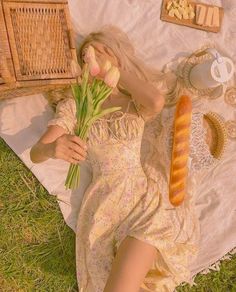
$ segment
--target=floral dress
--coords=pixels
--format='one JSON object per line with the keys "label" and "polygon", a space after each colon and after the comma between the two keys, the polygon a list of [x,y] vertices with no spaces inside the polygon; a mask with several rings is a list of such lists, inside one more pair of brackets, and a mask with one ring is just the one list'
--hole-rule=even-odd
{"label": "floral dress", "polygon": [[[168,138],[171,133],[161,126],[160,115],[153,119],[146,121],[135,101],[131,99],[128,105],[133,101],[137,111],[136,115],[128,112],[128,107],[126,112],[117,111],[94,122],[89,131],[87,144],[88,148],[88,160],[91,165],[93,177],[91,182],[84,194],[77,221],[76,240],[76,264],[78,288],[80,292],[103,292],[112,267],[112,263],[121,242],[128,235],[154,246],[157,250],[156,257],[141,286],[140,291],[162,292],[167,291],[174,291],[176,286],[183,282],[192,283],[188,262],[196,257],[199,247],[199,222],[194,210],[194,196],[190,191],[183,204],[177,207],[172,206],[168,199],[168,178],[170,159],[170,152],[163,142],[171,144]],[[67,98],[58,104],[55,118],[49,121],[48,125],[59,125],[72,134],[76,121],[75,117],[76,107],[73,99]],[[192,149],[196,149],[193,138],[191,144]]]}

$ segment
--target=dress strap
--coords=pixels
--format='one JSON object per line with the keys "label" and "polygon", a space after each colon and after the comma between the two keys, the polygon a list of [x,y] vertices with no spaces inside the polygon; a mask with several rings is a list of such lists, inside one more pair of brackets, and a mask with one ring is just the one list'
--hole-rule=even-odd
{"label": "dress strap", "polygon": [[133,100],[131,98],[129,101],[125,112],[128,113],[129,111],[130,105]]}
{"label": "dress strap", "polygon": [[132,103],[133,102],[137,112],[138,116],[142,117],[143,119],[144,120],[145,120],[142,114],[140,113],[140,109],[139,109],[137,104],[136,103],[134,98],[133,100],[132,94],[130,94],[127,90],[123,88],[118,85],[118,87],[119,91],[126,95],[130,97],[130,101],[129,100],[128,109],[131,101]]}
{"label": "dress strap", "polygon": [[134,98],[131,96],[131,101],[133,102],[137,112],[138,116],[142,117],[144,119],[143,115],[140,113],[140,110]]}
{"label": "dress strap", "polygon": [[129,111],[130,106],[131,102],[133,102],[137,113],[139,117],[142,117],[143,119],[142,113],[141,115],[140,110],[137,105],[135,101],[132,97],[131,95],[130,98],[130,99],[128,103],[127,108],[125,112],[126,113],[130,112]]}

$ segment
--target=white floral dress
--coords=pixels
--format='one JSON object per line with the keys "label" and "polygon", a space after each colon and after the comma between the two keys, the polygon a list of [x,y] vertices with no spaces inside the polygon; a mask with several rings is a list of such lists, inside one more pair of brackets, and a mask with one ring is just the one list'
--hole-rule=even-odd
{"label": "white floral dress", "polygon": [[[137,110],[137,115],[131,114],[128,110],[124,113],[117,111],[108,118],[103,117],[92,124],[88,137],[88,159],[91,164],[93,176],[91,183],[84,194],[77,221],[76,240],[76,264],[79,292],[103,292],[112,267],[112,263],[120,244],[125,237],[129,235],[156,247],[157,251],[156,257],[141,286],[141,291],[161,292],[172,291],[182,282],[192,282],[188,265],[190,260],[194,259],[198,253],[199,235],[199,223],[194,210],[194,197],[189,194],[182,205],[176,208],[169,203],[168,198],[169,148],[163,142],[168,143],[169,136],[168,127],[161,127],[160,116],[145,123],[145,119],[139,111],[138,106],[132,98]],[[59,125],[72,134],[76,122],[75,115],[76,107],[73,99],[69,98],[58,103],[56,117],[49,121],[48,125]],[[192,138],[192,150],[196,147]]]}

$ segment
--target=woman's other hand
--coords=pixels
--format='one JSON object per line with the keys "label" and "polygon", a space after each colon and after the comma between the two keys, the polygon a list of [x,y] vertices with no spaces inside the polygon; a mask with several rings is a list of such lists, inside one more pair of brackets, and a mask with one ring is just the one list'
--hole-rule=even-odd
{"label": "woman's other hand", "polygon": [[93,46],[95,51],[96,59],[98,62],[100,66],[107,60],[109,60],[113,66],[120,68],[120,66],[119,62],[117,58],[113,52],[109,47],[102,44],[98,42],[93,42],[92,45]]}

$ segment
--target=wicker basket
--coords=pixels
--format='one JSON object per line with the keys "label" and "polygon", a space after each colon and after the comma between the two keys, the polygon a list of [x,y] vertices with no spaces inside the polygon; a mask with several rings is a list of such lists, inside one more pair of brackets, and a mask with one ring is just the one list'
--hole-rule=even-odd
{"label": "wicker basket", "polygon": [[67,1],[63,0],[60,1],[50,0],[50,2],[43,0],[39,1],[31,0],[31,2],[19,0],[15,1],[7,0],[0,0],[0,95],[0,99],[5,98],[11,98],[23,95],[29,95],[54,89],[61,88],[71,83],[75,83],[77,74],[76,69],[77,59],[73,32],[70,20],[68,5]]}

